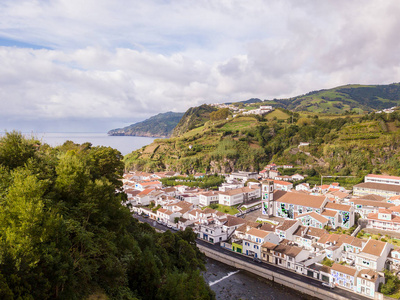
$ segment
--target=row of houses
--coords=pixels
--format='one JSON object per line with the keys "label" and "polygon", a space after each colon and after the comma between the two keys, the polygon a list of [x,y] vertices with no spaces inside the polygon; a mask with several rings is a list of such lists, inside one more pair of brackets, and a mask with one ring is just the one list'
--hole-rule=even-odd
{"label": "row of houses", "polygon": [[[365,240],[346,235],[330,234],[324,230],[301,225],[299,221],[285,220],[281,225],[263,229],[261,224],[258,228],[252,227],[252,224],[244,224],[235,231],[230,241],[222,242],[221,246],[235,252],[261,259],[264,263],[274,264],[300,274],[318,279],[361,294],[368,297],[374,298],[375,293],[378,289],[380,283],[384,282],[384,275],[381,271],[392,261],[394,257],[400,257],[398,249],[394,250],[391,244],[371,239]],[[320,263],[326,258],[334,261],[331,268]],[[390,265],[398,264],[399,258]]]}
{"label": "row of houses", "polygon": [[[164,188],[155,176],[145,174],[141,177],[127,179],[125,186],[132,209],[147,216],[156,221],[164,222],[178,229],[192,228],[200,239],[213,243],[218,243],[232,251],[260,259],[266,263],[275,264],[301,274],[334,284],[372,298],[379,285],[384,279],[381,271],[386,268],[396,270],[400,269],[400,252],[390,244],[381,241],[360,239],[352,236],[326,233],[325,226],[336,228],[341,227],[347,230],[355,224],[355,212],[368,221],[368,227],[386,230],[396,230],[400,228],[400,210],[396,205],[400,204],[400,196],[395,195],[390,197],[369,194],[353,197],[336,185],[320,186],[319,195],[311,194],[309,190],[294,191],[287,186],[292,183],[281,180],[266,180],[261,183],[253,182],[244,188],[241,171],[222,185],[219,191],[209,191],[181,186]],[[280,223],[272,224],[266,223],[262,224],[251,222],[207,208],[202,210],[198,208],[215,203],[231,206],[262,198],[262,214],[282,218]],[[331,268],[321,264],[325,258],[334,262]],[[392,184],[393,180],[388,183],[373,182],[375,184]],[[144,206],[153,203],[151,208]]]}

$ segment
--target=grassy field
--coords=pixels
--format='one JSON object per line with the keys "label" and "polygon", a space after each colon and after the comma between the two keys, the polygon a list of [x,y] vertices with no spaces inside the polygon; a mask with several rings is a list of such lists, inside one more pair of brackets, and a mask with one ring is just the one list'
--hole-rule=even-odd
{"label": "grassy field", "polygon": [[395,246],[400,246],[400,240],[398,239],[392,238],[388,236],[377,235],[375,234],[365,233],[362,235],[357,235],[357,237],[364,239],[369,239],[367,238],[371,237],[371,239],[380,240],[384,239],[383,240]]}
{"label": "grassy field", "polygon": [[279,109],[276,109],[270,113],[264,116],[268,120],[273,120],[276,116],[276,119],[281,120],[285,120],[289,118],[290,116],[286,113]]}
{"label": "grassy field", "polygon": [[226,131],[233,131],[240,130],[246,128],[248,128],[252,126],[256,126],[258,123],[259,122],[255,119],[251,117],[239,117],[234,119],[230,122],[221,127],[221,130]]}
{"label": "grassy field", "polygon": [[[219,206],[216,208],[214,208],[215,210],[232,215],[239,213],[239,211],[236,207],[232,206],[232,207],[219,204],[216,204]],[[207,207],[209,207],[208,205]]]}

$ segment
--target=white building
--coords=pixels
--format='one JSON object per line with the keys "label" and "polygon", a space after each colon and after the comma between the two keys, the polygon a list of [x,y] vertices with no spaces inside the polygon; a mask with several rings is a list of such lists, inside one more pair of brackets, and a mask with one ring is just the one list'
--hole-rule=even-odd
{"label": "white building", "polygon": [[356,284],[356,278],[357,270],[354,268],[349,266],[341,265],[336,263],[335,262],[331,268],[331,272],[332,282],[337,285],[344,288],[354,291]]}
{"label": "white building", "polygon": [[374,299],[375,297],[375,292],[377,292],[379,287],[380,283],[385,283],[385,277],[381,276],[376,272],[369,269],[363,269],[362,271],[361,269],[357,275],[357,277],[356,292],[364,296],[366,296]]}
{"label": "white building", "polygon": [[394,176],[379,175],[373,174],[369,174],[365,176],[364,181],[365,182],[369,182],[385,184],[398,185],[400,185],[400,177]]}
{"label": "white building", "polygon": [[394,248],[391,244],[373,239],[369,239],[367,243],[364,246],[361,252],[357,255],[355,263],[357,270],[366,269],[366,268],[371,269],[375,271],[382,271],[384,268],[386,260],[390,252]]}
{"label": "white building", "polygon": [[219,193],[214,191],[210,191],[208,192],[204,192],[199,194],[199,205],[202,206],[208,206],[211,204],[220,202],[219,201]]}
{"label": "white building", "polygon": [[246,232],[246,237],[243,241],[243,253],[247,255],[253,256],[257,258],[261,258],[261,246],[266,242],[277,244],[279,243],[279,237],[274,233],[254,228],[253,228]]}
{"label": "white building", "polygon": [[233,189],[235,190],[229,190],[225,192],[220,192],[219,195],[219,204],[230,206],[236,205],[245,202],[261,197],[261,189],[259,188],[255,188],[255,189],[247,187],[243,187],[245,188]]}
{"label": "white building", "polygon": [[257,180],[259,175],[258,174],[257,172],[248,172],[240,171],[238,172],[232,172],[229,177],[230,180],[240,180],[243,182],[245,182],[249,180],[249,179],[253,179]]}

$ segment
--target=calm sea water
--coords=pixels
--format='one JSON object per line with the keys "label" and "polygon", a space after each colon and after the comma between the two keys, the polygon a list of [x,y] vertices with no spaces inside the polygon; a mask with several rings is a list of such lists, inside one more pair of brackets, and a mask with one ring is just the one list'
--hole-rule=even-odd
{"label": "calm sea water", "polygon": [[154,138],[145,137],[123,136],[109,136],[105,133],[23,133],[24,135],[29,136],[33,136],[43,142],[48,144],[52,146],[57,146],[62,145],[65,141],[69,140],[80,144],[88,142],[95,146],[109,146],[113,148],[117,149],[124,155],[129,153],[153,142]]}

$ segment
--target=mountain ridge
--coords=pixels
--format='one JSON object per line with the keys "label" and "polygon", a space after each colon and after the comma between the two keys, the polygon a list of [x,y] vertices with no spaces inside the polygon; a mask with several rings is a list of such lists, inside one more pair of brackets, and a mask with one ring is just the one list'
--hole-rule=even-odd
{"label": "mountain ridge", "polygon": [[173,130],[179,122],[182,117],[185,113],[167,112],[165,113],[160,113],[147,119],[143,121],[132,124],[123,128],[114,129],[109,131],[107,135],[118,136],[132,136],[155,137],[160,137],[165,138],[171,136]]}

